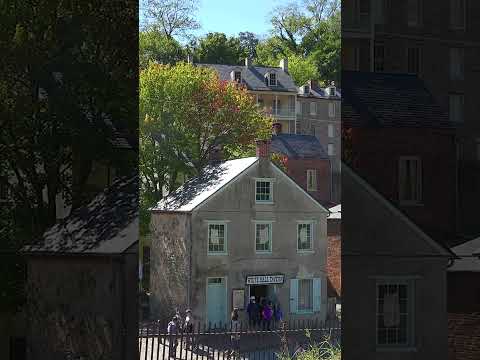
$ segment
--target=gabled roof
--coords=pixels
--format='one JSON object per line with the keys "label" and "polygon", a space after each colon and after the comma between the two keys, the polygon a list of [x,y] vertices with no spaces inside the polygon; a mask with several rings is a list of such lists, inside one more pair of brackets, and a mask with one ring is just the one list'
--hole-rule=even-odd
{"label": "gabled roof", "polygon": [[[292,92],[297,93],[297,88],[291,76],[278,67],[251,66],[247,67],[243,65],[233,65],[211,64],[195,64],[196,66],[212,68],[217,71],[221,80],[231,81],[231,71],[241,71],[242,83],[245,84],[248,90],[261,91]],[[276,75],[277,86],[267,86],[265,82],[265,77],[266,73],[275,73]]]}
{"label": "gabled roof", "polygon": [[455,258],[456,256],[449,247],[444,244],[437,242],[428,235],[404,214],[392,203],[378,192],[367,182],[352,169],[349,166],[342,162],[342,176],[349,176],[359,185],[369,193],[375,199],[387,209],[389,210],[391,214],[401,221],[422,239],[437,251],[439,255]]}
{"label": "gabled roof", "polygon": [[255,156],[246,158],[231,160],[208,165],[203,170],[200,175],[191,179],[177,189],[159,202],[156,206],[149,210],[154,211],[190,212],[222,188],[259,160]]}
{"label": "gabled roof", "polygon": [[138,176],[131,177],[121,177],[116,180],[107,189],[97,196],[87,205],[73,211],[68,217],[47,230],[44,234],[41,243],[25,246],[21,251],[31,255],[48,253],[53,254],[119,254],[124,252],[138,241],[138,206],[138,191],[139,187]]}
{"label": "gabled roof", "polygon": [[303,84],[310,86],[310,93],[308,94],[304,94],[302,90],[303,86],[298,88],[298,92],[297,96],[307,98],[329,99],[330,100],[341,100],[341,89],[335,87],[335,94],[332,96],[328,95],[327,92],[326,88],[321,88],[323,87],[318,86],[318,84],[312,84],[311,86],[308,84]]}
{"label": "gabled roof", "polygon": [[[342,88],[342,123],[350,127],[362,127],[366,126],[385,127],[441,128],[446,129],[452,129],[456,125],[449,121],[447,114],[443,112],[423,83],[423,81],[414,75],[342,71],[342,82],[349,85]],[[343,108],[346,104],[354,110],[345,112]]]}
{"label": "gabled roof", "polygon": [[480,237],[475,239],[471,240],[459,245],[452,247],[452,251],[460,258],[455,260],[453,264],[448,270],[450,272],[458,272],[462,271],[475,272],[480,272]]}
{"label": "gabled roof", "polygon": [[329,159],[329,158],[318,139],[314,135],[284,134],[282,133],[277,135],[273,135],[271,145],[272,152],[279,153],[293,159]]}

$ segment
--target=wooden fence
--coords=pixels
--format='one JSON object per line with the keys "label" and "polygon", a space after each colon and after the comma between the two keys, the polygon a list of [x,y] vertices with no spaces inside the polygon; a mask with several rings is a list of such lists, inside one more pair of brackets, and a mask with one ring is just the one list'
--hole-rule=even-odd
{"label": "wooden fence", "polygon": [[218,360],[230,359],[255,360],[264,360],[277,359],[280,353],[287,353],[291,356],[312,344],[327,341],[334,346],[340,347],[341,328],[339,319],[323,322],[312,320],[296,321],[292,321],[251,326],[247,323],[240,323],[234,330],[230,324],[195,324],[192,332],[188,333],[181,328],[175,335],[167,334],[167,325],[156,322],[146,322],[141,325],[139,331],[139,344],[140,360],[165,360],[171,358],[190,360],[205,360],[209,359]]}

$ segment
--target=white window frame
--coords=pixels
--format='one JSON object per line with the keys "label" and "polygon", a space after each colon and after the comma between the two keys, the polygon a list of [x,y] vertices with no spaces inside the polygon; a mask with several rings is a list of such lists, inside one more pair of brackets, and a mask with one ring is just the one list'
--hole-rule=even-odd
{"label": "white window frame", "polygon": [[[308,169],[306,170],[307,186],[307,191],[317,191],[318,187],[317,174],[318,173],[317,169]],[[313,179],[312,184],[312,186],[310,186],[310,179]]]}
{"label": "white window frame", "polygon": [[[423,181],[423,170],[421,158],[418,156],[400,156],[398,163],[398,179],[399,185],[398,189],[399,193],[399,201],[401,205],[421,205],[423,197],[423,187],[422,189]],[[402,185],[402,177],[407,175],[402,175],[402,163],[407,161],[417,161],[417,168],[416,191],[417,195],[418,195],[416,199],[406,199],[403,193]]]}
{"label": "white window frame", "polygon": [[330,138],[334,138],[335,134],[335,129],[333,124],[328,124],[327,129],[328,133],[328,137]]}
{"label": "white window frame", "polygon": [[[413,348],[414,346],[415,303],[415,279],[399,277],[387,277],[382,279],[376,279],[375,288],[376,293],[375,300],[375,304],[376,309],[375,316],[375,335],[377,352],[379,350]],[[388,344],[388,329],[386,334],[387,344],[379,343],[379,326],[378,328],[379,318],[380,314],[379,309],[379,286],[395,286],[403,285],[406,286],[407,293],[406,302],[407,300],[406,308],[406,312],[402,313],[399,308],[399,316],[405,315],[407,317],[406,332],[406,343],[394,343]]]}
{"label": "white window frame", "polygon": [[[449,96],[449,120],[452,122],[459,123],[463,123],[464,121],[465,107],[465,99],[464,94],[456,93],[450,93]],[[454,99],[458,99],[454,102]]]}
{"label": "white window frame", "polygon": [[465,59],[464,48],[458,47],[451,47],[449,53],[449,60],[450,80],[464,80],[464,75],[465,71],[464,69]]}
{"label": "white window frame", "polygon": [[315,102],[313,101],[311,101],[310,104],[310,114],[311,116],[316,115],[317,111],[317,107]]}
{"label": "white window frame", "polygon": [[[314,252],[313,245],[315,237],[315,221],[311,221],[306,220],[308,221],[297,221],[296,225],[297,229],[296,233],[297,235],[296,240],[297,246],[296,244],[297,252],[300,253],[312,253]],[[300,227],[302,225],[306,225],[310,226],[310,247],[306,249],[300,249],[299,247]]]}
{"label": "white window frame", "polygon": [[[276,73],[269,73],[268,77],[269,85],[270,86],[277,86],[278,80],[276,76]],[[274,81],[272,81],[272,76],[273,74]]]}
{"label": "white window frame", "polygon": [[[242,75],[241,71],[236,70],[235,72],[234,70],[234,81],[239,82],[237,83],[241,83],[242,79]],[[238,74],[239,74],[239,78],[238,80],[236,79],[237,75]]]}
{"label": "white window frame", "polygon": [[[273,204],[274,202],[274,196],[273,192],[274,188],[274,179],[270,178],[255,178],[255,203],[258,204]],[[270,184],[270,199],[268,200],[257,200],[257,183],[260,182],[265,182]]]}
{"label": "white window frame", "polygon": [[[231,222],[227,220],[208,220],[206,221],[207,225],[207,255],[212,256],[224,255],[228,255],[228,222]],[[224,226],[224,247],[223,251],[210,251],[210,227],[211,225],[216,226],[214,225],[219,225]]]}
{"label": "white window frame", "polygon": [[[449,15],[450,13],[449,21],[449,25],[450,29],[457,30],[465,30],[466,28],[466,13],[467,1],[465,0],[450,0],[450,8]],[[455,21],[453,8],[460,2],[463,2],[463,13],[461,14],[460,15],[462,19],[462,24],[455,24],[454,21]]]}
{"label": "white window frame", "polygon": [[328,143],[327,146],[327,152],[328,156],[335,156],[335,151],[334,144],[332,143]]}
{"label": "white window frame", "polygon": [[[314,312],[314,279],[305,277],[303,278],[297,278],[298,282],[297,297],[298,304],[297,305],[297,314],[313,314]],[[311,301],[311,309],[300,309],[300,282],[307,280],[311,282],[311,289],[312,287],[310,303]]]}
{"label": "white window frame", "polygon": [[328,114],[330,118],[334,118],[335,116],[335,103],[332,101],[331,100],[328,104]]}
{"label": "white window frame", "polygon": [[[254,246],[255,254],[272,254],[273,248],[273,221],[269,220],[254,220],[254,237],[253,235],[254,241]],[[257,225],[268,225],[269,227],[269,244],[270,249],[268,250],[257,250]]]}

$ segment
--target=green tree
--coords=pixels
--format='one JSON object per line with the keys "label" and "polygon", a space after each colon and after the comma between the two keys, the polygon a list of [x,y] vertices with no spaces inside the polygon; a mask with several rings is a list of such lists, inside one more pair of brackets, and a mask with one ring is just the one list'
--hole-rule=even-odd
{"label": "green tree", "polygon": [[258,43],[259,45],[259,40],[257,36],[254,34],[250,32],[240,32],[238,36],[240,44],[240,48],[245,56],[251,59],[253,59],[257,57],[256,50]]}
{"label": "green tree", "polygon": [[[176,180],[179,174],[196,175],[208,163],[210,152],[219,144],[223,145],[225,158],[231,158],[251,152],[255,139],[269,136],[271,120],[260,111],[253,96],[244,88],[232,82],[221,81],[214,70],[183,63],[172,66],[151,63],[140,75],[140,158],[143,216],[142,224],[148,224],[148,212],[146,207],[154,204],[161,199],[163,187],[168,191],[174,190],[177,185]],[[146,226],[142,229],[147,232]]]}
{"label": "green tree", "polygon": [[197,40],[193,50],[195,61],[200,63],[221,64],[240,64],[242,60],[247,54],[241,45],[240,39],[235,37],[228,37],[223,33],[215,32],[213,33],[209,33]]}
{"label": "green tree", "polygon": [[139,64],[141,69],[145,69],[150,61],[165,64],[174,64],[177,62],[185,59],[186,53],[179,42],[172,38],[170,38],[155,30],[148,30],[139,32]]}

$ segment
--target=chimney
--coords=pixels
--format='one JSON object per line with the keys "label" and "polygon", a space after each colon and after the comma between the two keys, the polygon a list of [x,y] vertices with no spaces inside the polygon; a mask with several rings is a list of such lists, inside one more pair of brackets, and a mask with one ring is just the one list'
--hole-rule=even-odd
{"label": "chimney", "polygon": [[283,71],[287,73],[288,73],[288,59],[286,58],[284,58],[280,60],[280,64],[279,64]]}
{"label": "chimney", "polygon": [[193,56],[190,54],[188,54],[187,57],[187,62],[188,64],[192,64],[193,66]]}
{"label": "chimney", "polygon": [[247,67],[247,68],[251,66],[252,65],[251,60],[249,57],[246,57],[245,60],[245,67]]}
{"label": "chimney", "polygon": [[223,149],[221,145],[216,145],[210,150],[209,155],[209,163],[212,164],[217,163],[223,161]]}
{"label": "chimney", "polygon": [[271,140],[256,140],[256,157],[260,159],[265,159],[269,160],[270,158],[270,148]]}
{"label": "chimney", "polygon": [[282,133],[282,124],[278,122],[276,122],[272,124],[272,131],[273,135],[278,135]]}

